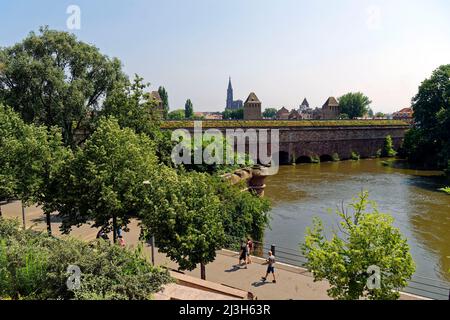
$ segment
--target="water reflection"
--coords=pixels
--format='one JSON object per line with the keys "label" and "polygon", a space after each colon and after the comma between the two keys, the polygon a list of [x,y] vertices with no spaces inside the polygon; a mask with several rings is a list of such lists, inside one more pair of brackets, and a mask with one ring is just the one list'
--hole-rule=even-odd
{"label": "water reflection", "polygon": [[383,165],[381,159],[335,162],[317,164],[305,164],[281,167],[278,175],[268,178],[266,194],[273,202],[271,229],[266,231],[266,242],[294,249],[303,241],[305,228],[311,225],[314,216],[319,216],[329,226],[336,224],[336,217],[332,213],[343,201],[348,204],[361,190],[369,190],[371,199],[377,201],[380,211],[391,214],[395,219],[395,224],[408,239],[413,257],[417,266],[417,273],[430,277],[450,280],[450,196],[436,190],[445,184],[440,172],[392,168]]}

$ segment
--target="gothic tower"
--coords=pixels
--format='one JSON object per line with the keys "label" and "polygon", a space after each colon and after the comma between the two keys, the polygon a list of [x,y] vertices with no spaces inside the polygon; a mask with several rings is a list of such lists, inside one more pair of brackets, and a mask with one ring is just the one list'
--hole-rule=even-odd
{"label": "gothic tower", "polygon": [[226,108],[228,109],[232,109],[233,107],[233,90],[231,82],[231,77],[230,77],[227,91],[227,95]]}

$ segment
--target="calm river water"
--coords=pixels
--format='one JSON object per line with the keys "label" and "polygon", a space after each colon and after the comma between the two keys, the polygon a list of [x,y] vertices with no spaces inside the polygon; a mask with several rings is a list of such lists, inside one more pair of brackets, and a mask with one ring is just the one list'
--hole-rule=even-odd
{"label": "calm river water", "polygon": [[371,199],[377,201],[380,212],[389,213],[395,218],[395,225],[400,228],[403,234],[407,237],[416,266],[416,275],[450,281],[450,204],[450,196],[438,191],[445,183],[440,172],[399,169],[383,166],[380,159],[334,162],[318,164],[302,164],[294,166],[282,166],[278,174],[266,179],[266,196],[271,199],[273,204],[271,228],[266,231],[265,242],[287,248],[297,249],[299,244],[303,241],[305,228],[312,224],[313,217],[318,216],[324,221],[325,226],[335,225],[337,220],[334,211],[343,201],[347,204],[363,189],[369,191]]}

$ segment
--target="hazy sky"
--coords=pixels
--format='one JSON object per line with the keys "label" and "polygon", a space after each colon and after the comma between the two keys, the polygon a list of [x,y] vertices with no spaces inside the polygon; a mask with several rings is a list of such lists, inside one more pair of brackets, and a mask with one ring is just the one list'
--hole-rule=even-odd
{"label": "hazy sky", "polygon": [[129,1],[95,0],[84,1],[44,0],[0,0],[0,46],[7,46],[19,41],[31,31],[44,24],[56,29],[69,31],[66,21],[69,16],[66,12],[68,5],[78,5],[81,10],[81,30],[71,30],[81,39],[99,47],[103,53],[120,58],[128,75],[138,73],[155,88],[163,84],[168,90],[171,109],[182,107],[187,97],[192,100],[197,111],[222,111],[225,105],[228,76],[232,77],[236,99],[245,99],[251,91],[255,92],[265,107],[296,107],[306,96],[312,106],[321,106],[328,96],[339,96],[350,91],[362,91],[372,99],[375,111],[391,112],[410,105],[410,101],[420,83],[439,65],[450,63],[450,0],[417,1],[409,0],[319,0],[312,1],[290,0],[133,0]]}

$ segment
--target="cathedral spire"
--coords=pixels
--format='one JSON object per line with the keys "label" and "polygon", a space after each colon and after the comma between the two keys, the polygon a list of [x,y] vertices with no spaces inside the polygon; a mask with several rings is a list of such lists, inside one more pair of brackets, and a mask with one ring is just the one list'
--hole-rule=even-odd
{"label": "cathedral spire", "polygon": [[231,77],[229,77],[229,82],[227,92],[227,97],[226,108],[228,109],[232,109],[233,107],[233,90],[231,82]]}

